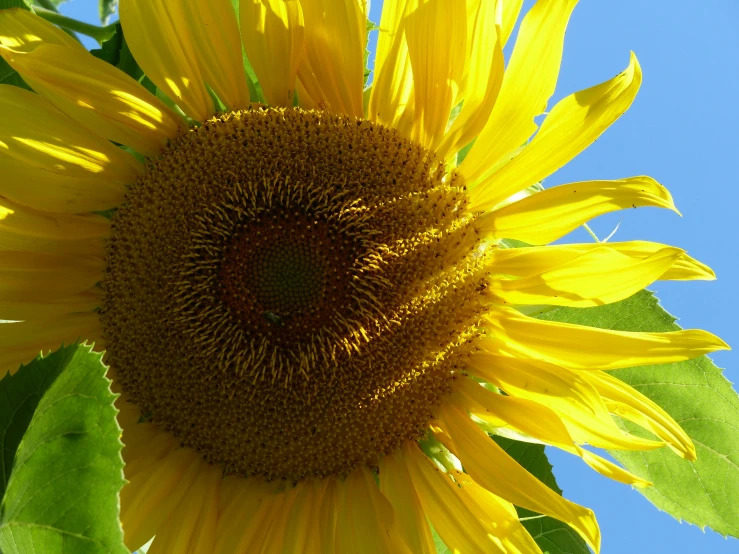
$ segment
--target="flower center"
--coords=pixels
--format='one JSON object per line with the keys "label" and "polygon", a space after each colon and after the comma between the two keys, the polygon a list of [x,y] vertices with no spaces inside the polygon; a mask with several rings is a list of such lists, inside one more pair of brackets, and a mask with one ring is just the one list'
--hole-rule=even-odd
{"label": "flower center", "polygon": [[102,319],[112,370],[125,393],[152,420],[228,472],[295,481],[310,476],[345,474],[358,464],[375,465],[380,456],[421,435],[452,382],[461,357],[468,355],[482,309],[476,298],[485,281],[473,217],[464,214],[467,195],[457,173],[447,173],[435,155],[390,129],[350,117],[296,109],[266,109],[230,113],[213,119],[169,145],[128,192],[125,204],[116,212],[107,251]]}

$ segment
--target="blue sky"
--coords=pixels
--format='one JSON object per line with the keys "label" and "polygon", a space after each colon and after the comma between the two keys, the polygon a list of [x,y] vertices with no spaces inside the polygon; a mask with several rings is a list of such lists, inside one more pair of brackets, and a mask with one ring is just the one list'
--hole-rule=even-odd
{"label": "blue sky", "polygon": [[[714,282],[663,282],[653,286],[666,309],[680,318],[682,327],[709,329],[739,349],[739,327],[730,318],[739,311],[739,297],[733,287],[739,280],[739,234],[736,229],[739,174],[737,129],[739,125],[739,72],[736,65],[739,54],[739,4],[734,0],[704,0],[699,4],[691,0],[581,0],[571,20],[566,37],[564,58],[557,90],[550,106],[561,97],[611,78],[627,66],[630,50],[635,50],[644,71],[643,86],[632,108],[587,151],[547,180],[547,186],[582,180],[618,178],[642,174],[651,175],[670,189],[683,218],[665,210],[645,209],[601,217],[590,226],[603,238],[623,219],[613,240],[643,239],[672,244],[686,249],[693,256],[713,267],[719,278]],[[602,526],[604,554],[692,554],[699,552],[738,554],[739,542],[680,522],[657,510],[637,492],[599,476],[572,457],[552,451],[551,457],[559,483],[568,498],[594,509]],[[63,6],[63,13],[97,23],[97,0],[72,0]],[[732,383],[739,380],[739,361],[736,351],[712,355]],[[568,238],[581,243],[591,240],[585,231],[578,231]],[[372,19],[378,21],[382,1],[372,2]],[[524,10],[534,2],[526,0]]]}

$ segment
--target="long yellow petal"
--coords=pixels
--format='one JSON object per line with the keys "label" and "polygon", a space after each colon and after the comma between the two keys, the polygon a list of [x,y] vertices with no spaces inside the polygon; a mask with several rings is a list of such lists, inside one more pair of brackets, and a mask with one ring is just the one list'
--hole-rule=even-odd
{"label": "long yellow petal", "polygon": [[214,113],[214,105],[207,91],[186,21],[182,5],[178,2],[166,2],[162,0],[125,0],[119,5],[120,19],[128,45],[141,68],[147,76],[194,120],[203,122]]}
{"label": "long yellow petal", "polygon": [[670,209],[678,213],[668,190],[650,177],[638,176],[611,181],[589,181],[560,185],[532,195],[481,216],[477,220],[480,231],[494,238],[513,238],[535,245],[546,244],[560,238],[596,216],[622,209],[650,206]]}
{"label": "long yellow petal", "polygon": [[[624,242],[594,243],[552,245],[540,247],[502,248],[496,249],[491,255],[491,270],[498,274],[507,275],[523,278],[541,274],[553,268],[570,262],[583,255],[605,247],[633,260],[645,260],[661,251],[672,247],[658,243],[643,241],[628,241]],[[671,267],[658,278],[662,280],[695,280],[700,279],[711,280],[715,279],[715,274],[709,267],[683,253]]]}
{"label": "long yellow petal", "polygon": [[487,317],[491,332],[489,337],[481,340],[484,348],[514,356],[536,358],[574,369],[590,370],[611,369],[653,364],[662,364],[691,359],[718,350],[729,349],[728,345],[717,337],[703,330],[683,330],[663,333],[614,331],[564,323],[539,320],[525,316],[511,308],[496,308],[495,312],[490,312]]}
{"label": "long yellow petal", "polygon": [[13,323],[0,324],[0,374],[17,371],[21,363],[26,364],[33,360],[41,353],[45,354],[58,348],[61,343],[70,344],[80,341],[95,342],[97,351],[102,350],[100,341],[101,329],[98,313],[88,312]]}
{"label": "long yellow petal", "polygon": [[580,91],[563,99],[553,108],[544,121],[541,128],[531,143],[509,163],[479,183],[471,192],[471,211],[481,211],[493,207],[512,195],[545,178],[570,161],[591,144],[614,122],[627,110],[635,98],[642,81],[641,69],[633,52],[627,69],[612,79],[594,87]]}
{"label": "long yellow petal", "polygon": [[221,468],[215,466],[203,465],[199,473],[186,496],[168,519],[157,529],[155,539],[147,552],[153,554],[211,554],[215,539],[216,525],[218,517],[218,496],[222,474]]}
{"label": "long yellow petal", "polygon": [[479,3],[473,27],[468,33],[472,47],[469,61],[465,64],[469,72],[467,79],[467,92],[464,96],[464,102],[460,113],[444,136],[443,140],[436,151],[442,158],[447,159],[474,139],[481,131],[490,115],[499,93],[504,74],[504,64],[502,48],[501,2],[484,0]]}
{"label": "long yellow petal", "polygon": [[448,123],[452,106],[461,84],[466,64],[467,22],[466,0],[429,0],[418,5],[404,20],[404,27],[412,69],[415,98],[415,120],[410,137],[427,148],[434,149],[442,139]]}
{"label": "long yellow petal", "polygon": [[241,34],[245,51],[262,87],[266,101],[273,106],[292,106],[295,92],[295,83],[298,66],[303,49],[304,31],[304,22],[301,4],[298,0],[241,0],[240,5]]}
{"label": "long yellow petal", "polygon": [[22,301],[30,302],[60,299],[80,293],[89,289],[102,279],[104,266],[102,258],[93,256],[9,251],[0,251],[0,301]]}
{"label": "long yellow petal", "polygon": [[82,44],[56,26],[27,10],[18,8],[0,10],[0,47],[5,47],[14,50],[23,52],[32,50],[41,43],[55,44],[71,48],[81,52],[87,52]]}
{"label": "long yellow petal", "polygon": [[580,457],[592,468],[604,475],[617,481],[641,487],[650,486],[648,482],[588,451],[575,444],[566,425],[555,411],[545,405],[529,400],[496,394],[486,389],[470,379],[464,379],[458,391],[463,404],[470,413],[486,422],[489,415],[502,420],[517,430],[527,435]]}
{"label": "long yellow petal", "polygon": [[305,49],[298,74],[308,94],[316,104],[332,111],[358,117],[363,117],[364,54],[366,39],[366,0],[301,0],[305,23],[304,45]]}
{"label": "long yellow petal", "polygon": [[91,312],[102,305],[102,292],[100,288],[94,287],[87,290],[70,296],[44,301],[37,300],[27,301],[5,300],[0,302],[0,320],[19,321],[52,318],[74,313]]}
{"label": "long yellow petal", "polygon": [[468,183],[476,183],[500,160],[520,147],[537,129],[533,118],[545,111],[548,99],[554,92],[560,67],[566,26],[578,0],[539,0],[523,19],[512,55],[504,77],[499,97],[488,121],[460,168]]}
{"label": "long yellow petal", "polygon": [[533,538],[520,522],[517,512],[512,504],[498,497],[479,485],[468,475],[459,471],[450,472],[458,487],[458,493],[463,499],[468,508],[477,514],[478,518],[488,529],[489,536],[499,545],[506,554],[541,554],[541,550]]}
{"label": "long yellow petal", "polygon": [[337,480],[330,478],[327,483],[321,503],[319,507],[318,518],[318,531],[322,548],[322,554],[328,554],[336,552],[336,529],[338,517],[338,511],[340,507],[340,488]]}
{"label": "long yellow petal", "polygon": [[472,421],[461,407],[450,403],[441,408],[439,426],[449,434],[434,433],[461,461],[467,473],[478,483],[492,493],[516,505],[553,517],[570,525],[597,553],[600,546],[600,534],[596,520],[592,511],[566,500],[525,470]]}
{"label": "long yellow petal", "polygon": [[654,485],[652,483],[633,474],[621,467],[585,449],[578,447],[577,449],[580,456],[590,467],[599,473],[613,480],[640,488],[646,488]]}
{"label": "long yellow petal", "polygon": [[361,466],[352,472],[340,486],[342,491],[336,530],[336,552],[352,552],[358,554],[412,554],[403,542],[397,528],[394,512],[391,505],[378,488],[371,472],[368,468]]}
{"label": "long yellow petal", "polygon": [[[403,19],[410,0],[406,2],[384,2],[378,33],[378,38],[374,70],[374,76],[367,116],[369,120],[389,127],[398,128],[400,119],[404,113],[413,111],[413,77],[407,43],[403,28]],[[401,129],[402,134],[407,134]]]}
{"label": "long yellow petal", "polygon": [[430,522],[445,544],[454,552],[474,554],[486,554],[494,552],[506,553],[490,536],[486,527],[477,516],[466,504],[459,492],[457,485],[415,446],[405,443],[402,452],[402,459],[405,463],[424,510]]}
{"label": "long yellow petal", "polygon": [[523,0],[502,0],[502,6],[503,10],[502,17],[502,45],[505,46],[514,28],[519,16],[523,4]]}
{"label": "long yellow petal", "polygon": [[563,422],[573,440],[582,444],[587,443],[597,447],[633,450],[650,450],[664,446],[663,442],[644,439],[628,434],[616,425],[604,401],[593,386],[585,379],[582,372],[575,372],[543,361],[517,358],[482,353],[471,356],[468,361],[472,373],[503,390],[513,397],[532,400],[553,409]]}
{"label": "long yellow petal", "polygon": [[617,378],[604,372],[587,372],[582,376],[591,383],[606,400],[606,404],[613,413],[645,427],[667,443],[676,453],[687,460],[696,460],[696,453],[694,445],[691,439],[675,420],[658,405],[644,395]]}
{"label": "long yellow petal", "polygon": [[110,231],[110,221],[102,216],[95,215],[57,214],[37,211],[0,197],[0,250],[18,250],[34,252],[91,254],[103,257],[104,251],[104,239]]}
{"label": "long yellow petal", "polygon": [[[628,257],[606,243],[563,263],[554,264],[540,273],[517,279],[495,279],[489,289],[497,301],[513,305],[535,305],[539,304],[575,307],[589,307],[616,302],[629,297],[652,283],[668,271],[685,252],[677,248],[666,247],[641,260]],[[493,266],[494,271],[501,270]]]}
{"label": "long yellow petal", "polygon": [[298,491],[287,520],[286,529],[289,531],[285,534],[283,550],[285,553],[296,552],[307,554],[319,554],[323,552],[320,540],[319,514],[326,486],[325,482],[316,478],[301,482],[297,486]]}
{"label": "long yellow petal", "polygon": [[231,491],[230,500],[220,514],[216,534],[217,538],[213,550],[214,554],[232,554],[236,552],[246,552],[253,545],[249,542],[253,535],[253,531],[257,530],[261,524],[268,524],[269,511],[266,507],[275,495],[273,486],[258,478],[228,477]]}
{"label": "long yellow petal", "polygon": [[0,111],[4,114],[0,131],[0,195],[27,206],[46,211],[61,213],[80,213],[111,208],[120,203],[125,192],[124,184],[133,182],[143,168],[132,156],[78,125],[38,95],[14,86],[0,85]]}
{"label": "long yellow petal", "polygon": [[291,530],[287,529],[288,517],[292,510],[295,501],[301,489],[297,485],[289,488],[274,499],[273,511],[269,525],[265,527],[267,531],[263,539],[259,540],[250,541],[250,544],[262,544],[261,553],[266,554],[281,554],[285,551],[283,548],[286,536]]}
{"label": "long yellow petal", "polygon": [[122,489],[120,497],[121,511],[120,517],[124,532],[124,541],[127,548],[133,552],[148,542],[156,533],[161,526],[177,508],[199,475],[203,463],[199,454],[191,449],[182,448],[173,452],[156,464],[152,471],[141,473],[129,479],[128,484]]}
{"label": "long yellow petal", "polygon": [[200,71],[205,81],[213,90],[228,110],[246,109],[250,103],[250,95],[246,82],[239,27],[231,0],[211,0],[207,2],[186,0],[180,0],[188,32]]}
{"label": "long yellow petal", "polygon": [[143,154],[153,156],[159,153],[169,139],[175,138],[184,127],[184,122],[141,85],[123,72],[85,52],[52,44],[43,44],[26,54],[0,49],[0,53],[10,65],[20,73],[29,85],[61,111],[101,136],[118,143],[126,145]]}
{"label": "long yellow petal", "polygon": [[398,521],[399,533],[412,553],[425,554],[435,554],[436,551],[428,522],[417,493],[413,486],[410,474],[402,458],[402,453],[398,451],[382,457],[379,464],[380,474],[380,490],[390,503]]}

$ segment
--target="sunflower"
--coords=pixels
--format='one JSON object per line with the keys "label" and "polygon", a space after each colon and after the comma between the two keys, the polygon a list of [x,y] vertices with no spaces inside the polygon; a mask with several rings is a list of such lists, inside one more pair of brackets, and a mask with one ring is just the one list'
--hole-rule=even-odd
{"label": "sunflower", "polygon": [[[587,307],[617,302],[659,279],[713,279],[713,272],[678,248],[647,242],[548,245],[599,214],[644,205],[676,210],[668,191],[648,176],[565,184],[544,190],[536,184],[572,159],[628,109],[642,80],[634,54],[627,68],[611,80],[564,98],[551,109],[538,130],[534,121],[555,89],[566,26],[576,0],[539,0],[524,17],[506,69],[501,52],[521,11],[522,0],[386,0],[380,22],[373,85],[365,90],[366,4],[363,0],[241,0],[237,14],[230,0],[182,1],[120,0],[120,16],[127,44],[157,93],[92,55],[67,35],[27,10],[0,11],[0,53],[34,91],[0,85],[0,318],[19,322],[0,326],[0,370],[10,370],[65,341],[92,340],[106,355],[117,392],[127,483],[121,494],[121,516],[127,547],[135,550],[155,536],[149,553],[434,553],[432,528],[454,552],[542,552],[517,518],[515,505],[565,521],[597,552],[601,538],[593,512],[559,496],[518,465],[489,435],[499,434],[560,447],[612,479],[640,487],[650,484],[581,446],[642,451],[667,446],[684,459],[696,459],[691,439],[660,407],[606,372],[611,369],[686,360],[727,346],[708,332],[625,333],[538,320],[530,315],[541,306]],[[651,440],[630,435],[615,424],[614,414],[650,430]]]}

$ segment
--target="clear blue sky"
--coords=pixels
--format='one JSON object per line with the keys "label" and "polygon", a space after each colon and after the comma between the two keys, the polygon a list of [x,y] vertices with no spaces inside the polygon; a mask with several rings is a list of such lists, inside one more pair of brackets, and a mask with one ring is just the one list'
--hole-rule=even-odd
{"label": "clear blue sky", "polygon": [[[739,327],[729,319],[739,312],[739,296],[733,287],[739,280],[739,234],[736,230],[739,177],[739,110],[737,106],[739,99],[739,1],[727,0],[582,0],[576,9],[567,32],[564,57],[558,88],[550,106],[559,98],[612,77],[627,66],[630,49],[635,51],[643,67],[644,81],[639,96],[629,112],[581,156],[547,180],[547,186],[580,180],[618,178],[641,174],[651,175],[668,187],[684,217],[656,209],[632,210],[598,219],[591,226],[600,237],[607,236],[623,216],[623,220],[613,240],[645,239],[686,248],[690,254],[714,268],[719,278],[716,282],[659,283],[654,287],[667,310],[679,317],[682,327],[705,328],[723,337],[736,351],[718,353],[712,357],[733,383],[739,380]],[[739,542],[675,520],[657,510],[636,491],[597,475],[571,456],[552,451],[551,457],[559,483],[568,498],[594,509],[602,526],[604,554],[696,554],[738,554]],[[62,7],[65,14],[96,23],[98,0],[72,0]],[[583,230],[568,237],[579,243],[592,240]],[[378,22],[382,0],[372,2],[372,19]],[[526,0],[524,10],[534,3]]]}

